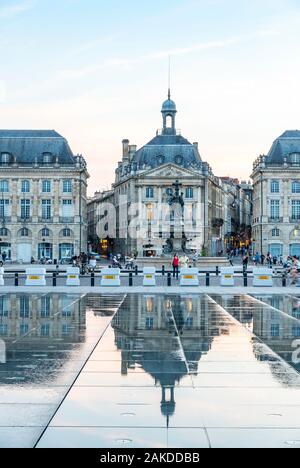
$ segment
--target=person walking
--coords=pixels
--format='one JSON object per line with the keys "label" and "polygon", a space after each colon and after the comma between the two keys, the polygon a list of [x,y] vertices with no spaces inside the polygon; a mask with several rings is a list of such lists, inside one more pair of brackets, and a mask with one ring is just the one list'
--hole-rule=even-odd
{"label": "person walking", "polygon": [[242,262],[243,266],[243,272],[246,273],[248,269],[249,259],[248,255],[245,255],[243,258]]}
{"label": "person walking", "polygon": [[175,254],[173,260],[172,264],[173,268],[173,278],[179,278],[179,258],[177,254]]}

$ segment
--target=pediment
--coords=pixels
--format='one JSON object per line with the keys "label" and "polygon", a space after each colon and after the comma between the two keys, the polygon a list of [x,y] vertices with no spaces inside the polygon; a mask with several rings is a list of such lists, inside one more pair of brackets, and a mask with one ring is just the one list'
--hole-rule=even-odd
{"label": "pediment", "polygon": [[199,177],[200,174],[197,172],[189,169],[183,168],[181,168],[175,165],[171,164],[167,164],[163,166],[158,168],[157,168],[144,172],[141,176],[141,178],[147,177],[148,178],[172,178],[170,179],[189,177]]}

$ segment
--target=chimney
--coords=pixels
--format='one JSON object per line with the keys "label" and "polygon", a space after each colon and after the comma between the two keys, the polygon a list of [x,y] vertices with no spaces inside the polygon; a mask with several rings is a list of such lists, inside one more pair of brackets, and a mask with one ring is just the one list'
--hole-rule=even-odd
{"label": "chimney", "polygon": [[194,142],[193,145],[196,149],[198,152],[199,150],[199,146],[198,142]]}
{"label": "chimney", "polygon": [[122,141],[123,149],[123,162],[127,162],[129,159],[129,140],[125,139]]}
{"label": "chimney", "polygon": [[129,145],[129,159],[131,162],[137,150],[137,145]]}

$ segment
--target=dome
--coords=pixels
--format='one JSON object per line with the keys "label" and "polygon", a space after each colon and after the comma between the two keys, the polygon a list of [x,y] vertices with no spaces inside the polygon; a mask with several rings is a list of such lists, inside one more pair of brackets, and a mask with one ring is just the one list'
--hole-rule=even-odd
{"label": "dome", "polygon": [[170,99],[167,99],[163,104],[162,108],[162,112],[169,112],[167,111],[177,112],[176,105],[174,101]]}

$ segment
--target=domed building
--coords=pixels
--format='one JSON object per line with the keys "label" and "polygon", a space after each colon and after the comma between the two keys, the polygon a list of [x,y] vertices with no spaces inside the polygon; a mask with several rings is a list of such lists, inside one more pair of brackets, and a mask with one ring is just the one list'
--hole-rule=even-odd
{"label": "domed building", "polygon": [[[123,140],[123,151],[122,160],[118,165],[112,191],[107,198],[100,195],[98,199],[99,207],[97,219],[107,219],[105,206],[110,202],[116,208],[116,230],[112,236],[107,222],[106,233],[102,225],[100,238],[105,238],[102,242],[107,243],[107,239],[113,237],[113,249],[115,253],[130,254],[135,253],[140,257],[159,257],[184,252],[188,254],[196,251],[209,256],[215,256],[225,248],[224,239],[232,223],[227,224],[229,212],[226,199],[227,193],[226,185],[220,178],[215,177],[208,163],[202,160],[197,143],[190,143],[176,128],[177,107],[169,92],[168,99],[162,104],[162,129],[157,131],[155,137],[139,150],[136,145],[130,145],[129,140]],[[97,200],[92,199],[89,211],[94,214]],[[96,230],[94,225],[92,232]]]}

